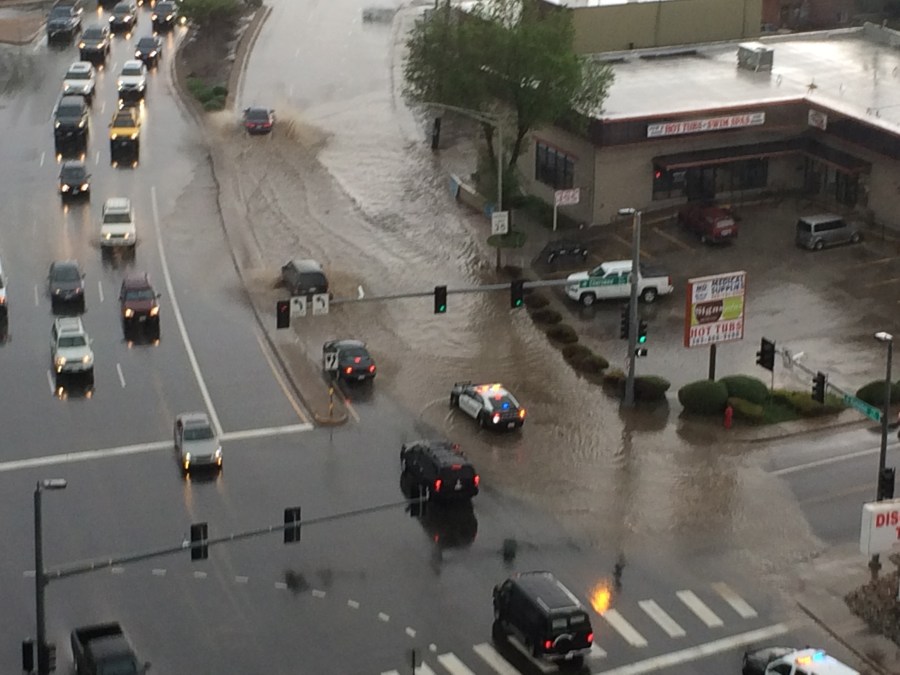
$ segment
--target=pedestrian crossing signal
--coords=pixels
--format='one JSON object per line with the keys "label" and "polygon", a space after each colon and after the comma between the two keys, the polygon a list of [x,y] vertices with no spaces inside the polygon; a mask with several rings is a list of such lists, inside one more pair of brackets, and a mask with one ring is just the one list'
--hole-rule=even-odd
{"label": "pedestrian crossing signal", "polygon": [[441,314],[446,313],[447,307],[447,287],[442,285],[443,286],[435,286],[434,291],[434,314]]}

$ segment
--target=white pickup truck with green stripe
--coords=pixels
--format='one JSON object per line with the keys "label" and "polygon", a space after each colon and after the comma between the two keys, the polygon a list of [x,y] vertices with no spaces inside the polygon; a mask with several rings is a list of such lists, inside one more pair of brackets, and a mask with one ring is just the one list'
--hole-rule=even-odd
{"label": "white pickup truck with green stripe", "polygon": [[[629,299],[631,292],[630,280],[632,265],[630,260],[604,262],[589,271],[575,273],[567,276],[566,295],[586,306],[593,305],[597,300],[616,299]],[[669,276],[664,272],[641,264],[639,268],[638,291],[639,298],[646,303],[653,303],[658,296],[671,294],[674,289]]]}

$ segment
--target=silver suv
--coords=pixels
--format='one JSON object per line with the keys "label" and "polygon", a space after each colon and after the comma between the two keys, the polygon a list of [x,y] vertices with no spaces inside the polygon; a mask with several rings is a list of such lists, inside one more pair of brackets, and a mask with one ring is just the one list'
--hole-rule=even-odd
{"label": "silver suv", "polygon": [[94,356],[91,346],[92,342],[79,317],[60,317],[55,320],[51,332],[50,348],[53,367],[56,374],[82,373],[93,374]]}

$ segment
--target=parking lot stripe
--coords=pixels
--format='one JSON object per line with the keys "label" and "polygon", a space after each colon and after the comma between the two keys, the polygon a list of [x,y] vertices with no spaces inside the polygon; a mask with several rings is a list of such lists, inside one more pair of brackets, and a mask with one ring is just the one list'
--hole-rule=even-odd
{"label": "parking lot stripe", "polygon": [[652,230],[660,236],[677,245],[684,250],[691,251],[695,247],[693,247],[674,236],[666,232],[658,227],[653,227]]}
{"label": "parking lot stripe", "polygon": [[898,258],[895,256],[893,257],[889,257],[878,259],[860,262],[845,266],[841,269],[849,270],[876,265],[878,265],[896,260]]}
{"label": "parking lot stripe", "polygon": [[499,675],[519,675],[519,671],[513,667],[488,643],[481,643],[473,646],[473,651],[489,666]]}
{"label": "parking lot stripe", "polygon": [[709,628],[723,626],[723,622],[694,592],[687,590],[676,592],[676,596],[704,622]]}
{"label": "parking lot stripe", "polygon": [[[613,233],[612,238],[620,242],[627,247],[630,252],[632,243],[619,235]],[[654,259],[654,256],[642,250],[641,251],[641,257],[650,260]]]}
{"label": "parking lot stripe", "polygon": [[438,662],[452,675],[475,675],[475,673],[471,670],[453,653],[446,653],[437,657]]}
{"label": "parking lot stripe", "polygon": [[617,631],[628,643],[635,647],[646,647],[648,643],[644,637],[615,609],[608,609],[601,615],[613,629]]}
{"label": "parking lot stripe", "polygon": [[712,588],[744,619],[753,618],[758,616],[756,610],[724,582],[711,583]]}
{"label": "parking lot stripe", "polygon": [[683,637],[687,634],[682,627],[653,600],[639,601],[638,605],[672,638]]}
{"label": "parking lot stripe", "polygon": [[900,277],[894,277],[894,278],[882,280],[863,285],[862,288],[868,289],[892,284],[896,283],[900,283]]}

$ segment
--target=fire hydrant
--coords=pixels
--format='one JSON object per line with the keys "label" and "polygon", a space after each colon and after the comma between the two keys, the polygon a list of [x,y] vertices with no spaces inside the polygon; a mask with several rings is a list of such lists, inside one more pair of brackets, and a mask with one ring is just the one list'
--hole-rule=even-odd
{"label": "fire hydrant", "polygon": [[732,428],[734,411],[732,405],[727,405],[724,412],[724,428],[728,429]]}

